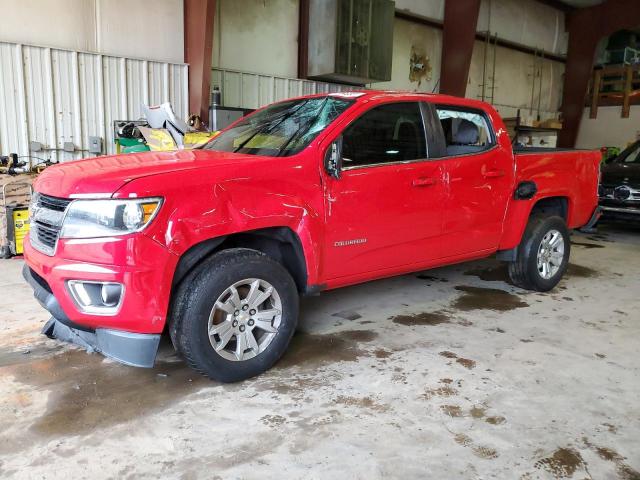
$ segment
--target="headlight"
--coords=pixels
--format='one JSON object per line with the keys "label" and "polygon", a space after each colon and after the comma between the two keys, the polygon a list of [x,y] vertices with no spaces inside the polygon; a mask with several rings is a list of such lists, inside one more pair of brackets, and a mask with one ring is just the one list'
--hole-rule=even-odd
{"label": "headlight", "polygon": [[138,199],[81,200],[75,200],[68,207],[60,236],[68,238],[90,238],[123,235],[143,230],[155,217],[162,203],[162,198],[144,198]]}

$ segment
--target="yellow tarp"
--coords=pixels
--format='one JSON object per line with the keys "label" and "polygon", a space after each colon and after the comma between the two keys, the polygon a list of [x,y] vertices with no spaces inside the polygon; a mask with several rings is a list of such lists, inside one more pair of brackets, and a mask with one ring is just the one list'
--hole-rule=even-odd
{"label": "yellow tarp", "polygon": [[151,151],[173,151],[178,148],[169,131],[165,129],[155,129],[144,127],[138,127]]}

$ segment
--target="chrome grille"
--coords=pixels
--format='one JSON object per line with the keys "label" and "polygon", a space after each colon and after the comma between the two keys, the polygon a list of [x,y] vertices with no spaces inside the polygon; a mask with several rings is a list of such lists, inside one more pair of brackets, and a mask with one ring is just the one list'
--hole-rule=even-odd
{"label": "chrome grille", "polygon": [[38,197],[38,203],[41,207],[56,211],[64,212],[71,200],[67,199],[60,198],[39,194]]}
{"label": "chrome grille", "polygon": [[[627,200],[632,201],[640,201],[640,190],[637,189],[624,184],[615,186],[609,185],[601,185],[599,188],[599,197],[602,199]],[[616,189],[624,189],[629,191],[628,196],[625,198],[618,198],[616,195]]]}
{"label": "chrome grille", "polygon": [[35,193],[32,200],[31,225],[31,232],[30,237],[31,245],[36,249],[47,255],[52,256],[55,252],[57,242],[63,222],[66,209],[72,200],[66,199]]}

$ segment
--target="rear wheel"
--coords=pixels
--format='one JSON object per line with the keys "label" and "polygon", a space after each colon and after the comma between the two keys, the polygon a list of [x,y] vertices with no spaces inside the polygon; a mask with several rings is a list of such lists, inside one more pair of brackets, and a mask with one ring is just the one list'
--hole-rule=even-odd
{"label": "rear wheel", "polygon": [[533,217],[527,226],[518,250],[517,259],[509,264],[509,274],[513,283],[522,288],[539,291],[548,291],[554,288],[559,282],[567,269],[570,253],[570,243],[569,232],[563,219],[557,216],[550,217]]}
{"label": "rear wheel", "polygon": [[282,265],[269,257],[257,251],[245,249],[230,249],[217,254],[197,268],[183,282],[178,292],[173,313],[172,336],[178,350],[193,368],[212,379],[224,382],[239,381],[259,374],[270,368],[284,353],[295,330],[298,313],[298,294],[293,279]]}

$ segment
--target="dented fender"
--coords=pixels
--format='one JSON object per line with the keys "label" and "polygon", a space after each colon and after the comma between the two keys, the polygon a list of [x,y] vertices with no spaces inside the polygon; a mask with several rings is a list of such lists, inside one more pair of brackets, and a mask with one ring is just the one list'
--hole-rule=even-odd
{"label": "dented fender", "polygon": [[[282,160],[282,164],[290,164],[284,176],[281,169],[269,179],[268,166],[264,165],[265,171],[257,173],[246,165],[236,167],[237,172],[229,174],[230,164],[225,165],[224,178],[217,178],[215,169],[163,174],[160,179],[156,176],[141,178],[131,182],[117,192],[117,196],[126,197],[131,192],[139,196],[156,195],[158,190],[154,185],[162,185],[164,202],[158,215],[145,234],[168,249],[177,256],[181,256],[192,247],[204,241],[243,232],[273,227],[285,227],[291,229],[298,237],[303,248],[309,283],[316,284],[321,244],[318,240],[323,238],[319,177],[309,174],[310,168],[300,168],[299,162],[304,160],[289,157]],[[253,168],[262,168],[261,157],[255,157]],[[253,172],[250,177],[246,170]]]}

